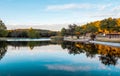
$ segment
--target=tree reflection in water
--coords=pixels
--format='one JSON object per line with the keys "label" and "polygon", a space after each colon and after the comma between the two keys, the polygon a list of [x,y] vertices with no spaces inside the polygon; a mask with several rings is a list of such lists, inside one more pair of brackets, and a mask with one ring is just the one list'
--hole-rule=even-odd
{"label": "tree reflection in water", "polygon": [[116,65],[118,60],[120,57],[120,48],[116,47],[107,46],[103,45],[93,44],[87,44],[83,43],[71,42],[65,41],[67,42],[63,42],[61,45],[63,49],[68,49],[69,53],[70,54],[74,54],[74,55],[78,54],[85,53],[87,57],[93,58],[97,55],[101,55],[99,56],[99,60],[100,60],[102,64],[110,66],[108,65]]}
{"label": "tree reflection in water", "polygon": [[15,41],[11,42],[7,42],[9,46],[10,45],[14,47],[29,47],[31,50],[35,48],[33,47],[40,46],[44,46],[52,44],[54,44],[49,41],[32,41],[26,42],[28,41],[21,42],[17,41],[19,42],[13,42]]}
{"label": "tree reflection in water", "polygon": [[2,41],[0,41],[0,61],[2,59],[7,51],[7,46],[6,42]]}
{"label": "tree reflection in water", "polygon": [[118,57],[112,56],[108,54],[109,55],[102,55],[101,54],[100,59],[103,64],[110,66],[108,65],[116,65],[117,63]]}
{"label": "tree reflection in water", "polygon": [[[63,41],[62,43],[61,41],[61,47],[64,49],[68,49],[68,53],[70,54],[74,54],[73,55],[85,53],[87,57],[93,58],[97,55],[100,55],[98,56],[100,61],[101,61],[101,63],[109,66],[110,65],[116,65],[118,60],[120,57],[120,48],[107,46],[103,45],[93,44],[89,44],[74,42]],[[53,44],[59,44],[57,43],[53,43],[49,41],[33,42],[10,42],[0,41],[0,59],[4,56],[7,50],[7,45],[10,45],[14,47],[30,47],[31,51],[35,46],[45,46]]]}
{"label": "tree reflection in water", "polygon": [[52,44],[56,44],[57,43],[52,43],[49,41],[42,41],[38,42],[37,40],[37,42],[33,41],[27,42],[28,41],[22,42],[15,42],[17,41],[10,42],[4,41],[0,41],[0,59],[2,59],[7,51],[7,47],[8,45],[12,46],[16,48],[16,47],[20,48],[18,47],[30,47],[31,51],[35,46],[44,46]]}
{"label": "tree reflection in water", "polygon": [[67,48],[69,51],[68,50],[69,54],[74,54],[74,55],[82,53],[84,53],[84,50],[78,47],[77,48],[74,42],[62,42],[61,45],[62,48],[65,49]]}

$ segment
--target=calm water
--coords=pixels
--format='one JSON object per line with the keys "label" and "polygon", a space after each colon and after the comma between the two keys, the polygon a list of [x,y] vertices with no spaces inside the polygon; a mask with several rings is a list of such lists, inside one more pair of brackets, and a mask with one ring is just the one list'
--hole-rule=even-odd
{"label": "calm water", "polygon": [[76,43],[68,42],[62,42],[58,44],[57,43],[53,43],[49,41],[29,42],[9,42],[1,41],[0,44],[0,59],[1,57],[0,64],[0,76],[119,76],[120,74],[120,48],[118,47],[113,47],[101,45],[91,44]]}

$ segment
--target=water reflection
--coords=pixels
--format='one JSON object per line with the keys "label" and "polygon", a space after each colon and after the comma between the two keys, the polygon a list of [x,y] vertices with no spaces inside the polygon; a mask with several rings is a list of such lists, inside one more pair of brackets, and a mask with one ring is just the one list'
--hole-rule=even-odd
{"label": "water reflection", "polygon": [[65,42],[67,41],[61,43],[61,47],[64,49],[68,49],[69,50],[68,53],[70,54],[74,54],[74,55],[82,53],[84,53],[84,50],[78,47],[76,47],[75,42]]}
{"label": "water reflection", "polygon": [[[85,53],[84,54],[87,56],[85,57],[91,58],[95,58],[97,54],[97,56],[98,56],[101,63],[108,66],[111,65],[116,65],[118,61],[118,60],[120,57],[120,48],[116,47],[112,47],[103,45],[93,44],[88,44],[73,42],[69,42],[66,41],[59,43],[63,49],[67,49],[69,54],[77,55]],[[7,46],[18,47],[28,47],[32,50],[35,48],[33,47],[41,46],[45,46],[53,44],[59,44],[57,43],[53,43],[49,41],[33,42],[34,41],[28,42],[9,42],[1,41],[0,44],[0,59],[3,58],[3,57],[7,51]]]}
{"label": "water reflection", "polygon": [[49,41],[27,41],[29,42],[25,41],[21,42],[17,41],[19,42],[7,42],[7,45],[10,45],[14,47],[29,47],[31,50],[35,48],[33,47],[42,46],[46,46],[51,44],[55,44],[57,43],[53,43]]}
{"label": "water reflection", "polygon": [[0,43],[0,61],[2,59],[7,51],[7,46],[6,42],[2,41]]}
{"label": "water reflection", "polygon": [[116,65],[118,60],[120,57],[120,48],[116,47],[106,46],[105,45],[91,44],[78,43],[72,42],[63,42],[61,45],[64,50],[65,48],[68,49],[69,54],[74,54],[74,55],[78,54],[85,53],[87,57],[93,58],[97,55],[99,55],[99,60],[100,60],[102,64],[110,66],[108,65]]}

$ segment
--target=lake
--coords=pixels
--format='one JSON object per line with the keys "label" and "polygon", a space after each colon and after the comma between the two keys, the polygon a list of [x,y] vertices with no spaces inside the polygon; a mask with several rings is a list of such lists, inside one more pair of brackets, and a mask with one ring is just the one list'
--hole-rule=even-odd
{"label": "lake", "polygon": [[74,42],[70,42],[64,41],[57,43],[49,41],[0,41],[0,76],[119,76],[120,74],[120,47],[114,47],[97,44],[87,44]]}

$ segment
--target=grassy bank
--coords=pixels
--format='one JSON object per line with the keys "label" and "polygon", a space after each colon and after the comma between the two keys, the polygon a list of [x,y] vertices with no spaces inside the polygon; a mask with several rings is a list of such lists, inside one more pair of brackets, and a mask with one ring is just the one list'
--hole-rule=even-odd
{"label": "grassy bank", "polygon": [[52,42],[59,43],[63,41],[64,39],[64,37],[62,36],[52,36],[51,39]]}
{"label": "grassy bank", "polygon": [[112,39],[108,38],[98,38],[95,40],[105,42],[109,42],[120,43],[120,38],[110,38]]}

